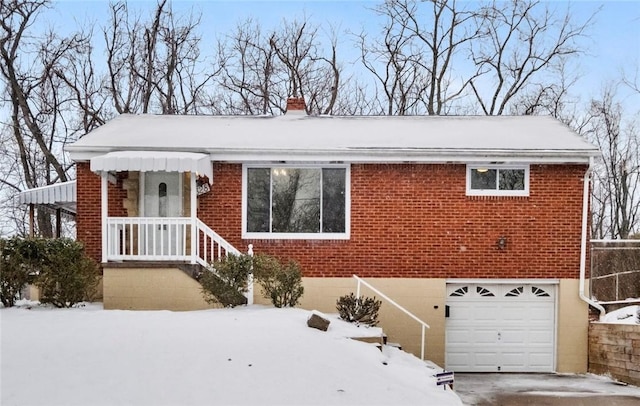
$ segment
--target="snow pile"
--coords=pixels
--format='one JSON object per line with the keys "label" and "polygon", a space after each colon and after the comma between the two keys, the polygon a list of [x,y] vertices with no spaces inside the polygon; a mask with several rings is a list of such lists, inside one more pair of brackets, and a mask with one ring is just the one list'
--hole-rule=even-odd
{"label": "snow pile", "polygon": [[456,394],[436,385],[433,375],[438,371],[411,355],[393,348],[387,348],[381,353],[375,346],[346,338],[362,334],[364,330],[332,317],[328,332],[308,328],[305,323],[311,312],[299,309],[278,309],[256,306],[241,308],[190,312],[102,310],[101,306],[92,304],[82,308],[60,310],[37,307],[0,309],[1,345],[0,405],[212,405],[395,405],[400,404],[463,405]]}
{"label": "snow pile", "polygon": [[603,322],[607,323],[628,324],[640,324],[640,305],[635,305],[633,306],[628,306],[606,314],[604,318]]}

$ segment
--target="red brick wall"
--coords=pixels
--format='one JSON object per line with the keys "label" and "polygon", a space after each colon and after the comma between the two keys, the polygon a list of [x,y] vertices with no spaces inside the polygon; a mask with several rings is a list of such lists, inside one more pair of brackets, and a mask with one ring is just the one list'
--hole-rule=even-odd
{"label": "red brick wall", "polygon": [[[565,165],[532,165],[530,172],[530,197],[469,197],[465,195],[466,165],[353,164],[351,171],[351,239],[346,241],[250,240],[241,240],[241,184],[242,170],[240,164],[215,164],[213,192],[199,198],[199,217],[243,252],[249,243],[253,243],[255,251],[298,260],[306,276],[348,277],[354,274],[365,277],[510,278],[577,278],[579,274],[583,176],[587,166]],[[496,243],[500,236],[507,236],[507,249],[498,250]]]}
{"label": "red brick wall", "polygon": [[[577,278],[579,274],[583,177],[586,165],[532,165],[530,172],[530,197],[469,197],[465,195],[466,165],[353,164],[351,171],[351,238],[347,240],[241,240],[241,205],[242,168],[240,164],[214,164],[214,183],[211,192],[199,198],[198,209],[199,217],[240,250],[246,251],[248,243],[254,243],[254,250],[298,261],[306,276],[350,277],[353,273],[363,277],[495,278]],[[85,243],[88,253],[99,261],[100,254],[100,177],[90,172],[88,163],[78,163],[78,239]],[[127,216],[121,202],[126,194],[119,181],[117,185],[109,185],[109,210],[111,216]],[[500,236],[507,236],[507,249],[498,250],[496,243]]]}
{"label": "red brick wall", "polygon": [[[76,219],[77,235],[77,239],[83,243],[87,254],[99,262],[101,262],[101,180],[100,176],[91,172],[89,162],[79,162],[76,169],[77,175],[77,215]],[[126,210],[123,206],[123,200],[126,196],[126,191],[122,189],[122,179],[127,174],[120,174],[117,178],[117,184],[108,183],[108,196],[109,216],[127,216]]]}

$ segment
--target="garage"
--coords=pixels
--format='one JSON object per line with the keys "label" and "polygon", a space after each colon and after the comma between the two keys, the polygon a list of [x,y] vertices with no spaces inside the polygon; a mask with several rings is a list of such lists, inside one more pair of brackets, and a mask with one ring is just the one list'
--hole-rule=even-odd
{"label": "garage", "polygon": [[445,328],[445,369],[460,372],[552,372],[555,368],[555,344],[556,290],[554,284],[528,283],[447,283],[447,292]]}

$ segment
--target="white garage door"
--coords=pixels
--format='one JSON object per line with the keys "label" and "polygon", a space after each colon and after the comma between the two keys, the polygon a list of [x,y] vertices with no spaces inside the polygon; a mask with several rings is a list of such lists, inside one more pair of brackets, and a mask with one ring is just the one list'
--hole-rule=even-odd
{"label": "white garage door", "polygon": [[469,372],[550,372],[554,371],[555,325],[555,285],[517,284],[480,284],[447,284],[447,296],[448,316],[445,320],[446,333],[445,368],[452,371]]}

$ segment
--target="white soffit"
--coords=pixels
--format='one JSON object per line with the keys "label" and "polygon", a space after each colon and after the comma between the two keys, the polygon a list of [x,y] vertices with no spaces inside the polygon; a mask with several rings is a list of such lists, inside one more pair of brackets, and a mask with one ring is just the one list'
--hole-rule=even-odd
{"label": "white soffit", "polygon": [[76,181],[70,181],[26,190],[19,193],[19,200],[21,204],[31,204],[42,205],[54,208],[59,208],[72,213],[76,213],[76,195],[77,197]]}
{"label": "white soffit", "polygon": [[185,152],[163,151],[116,151],[90,158],[90,167],[93,172],[112,171],[130,171],[151,172],[155,171],[178,172],[194,172],[202,176],[207,176],[211,183],[213,179],[213,173],[211,160],[208,154]]}

